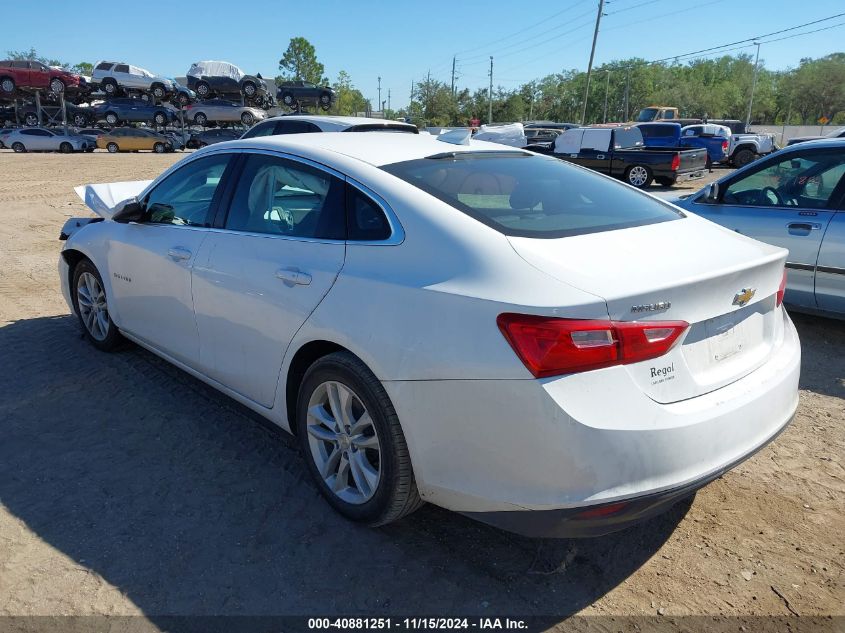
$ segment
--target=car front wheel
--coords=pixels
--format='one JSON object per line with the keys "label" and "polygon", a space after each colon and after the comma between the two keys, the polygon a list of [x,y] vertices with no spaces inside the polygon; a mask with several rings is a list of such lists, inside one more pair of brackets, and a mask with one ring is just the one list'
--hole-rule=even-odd
{"label": "car front wheel", "polygon": [[110,153],[115,153],[119,151],[119,148],[117,144],[113,142],[109,142],[106,147],[107,151]]}
{"label": "car front wheel", "polygon": [[244,112],[241,116],[241,121],[244,125],[249,126],[253,124],[255,120],[253,115],[249,112]]}
{"label": "car front wheel", "polygon": [[12,144],[12,148],[14,152],[18,153],[22,153],[26,152],[26,148],[23,144],[19,142],[16,142]]}
{"label": "car front wheel", "polygon": [[9,93],[13,93],[15,90],[15,82],[10,78],[3,78],[0,82],[0,88],[4,92]]}
{"label": "car front wheel", "polygon": [[72,290],[73,306],[87,339],[97,348],[104,351],[113,351],[122,341],[122,337],[110,317],[105,289],[100,273],[90,260],[83,259],[74,267]]}
{"label": "car front wheel", "polygon": [[750,150],[746,149],[740,149],[734,156],[733,161],[734,165],[738,168],[743,167],[753,161],[755,157],[754,153]]}
{"label": "car front wheel", "polygon": [[63,81],[57,78],[55,78],[50,81],[50,89],[53,93],[58,94],[64,92],[65,89],[65,85]]}
{"label": "car front wheel", "polygon": [[408,449],[397,415],[382,384],[360,359],[348,352],[336,352],[319,359],[306,372],[298,395],[296,421],[298,440],[309,470],[326,500],[340,513],[349,519],[375,526],[390,523],[412,512],[422,505],[415,482]]}

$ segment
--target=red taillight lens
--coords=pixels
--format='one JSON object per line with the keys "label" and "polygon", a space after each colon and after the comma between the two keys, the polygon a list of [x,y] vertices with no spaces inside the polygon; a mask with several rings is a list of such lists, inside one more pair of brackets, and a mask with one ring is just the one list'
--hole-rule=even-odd
{"label": "red taillight lens", "polygon": [[729,144],[727,140],[724,140],[722,144],[722,148],[724,153],[727,153],[728,151]]}
{"label": "red taillight lens", "polygon": [[673,171],[677,171],[679,169],[680,165],[680,156],[679,154],[675,154],[672,160],[671,166],[671,170]]}
{"label": "red taillight lens", "polygon": [[787,272],[784,268],[782,279],[779,286],[776,296],[776,307],[781,306],[783,302],[786,287],[787,283]]}
{"label": "red taillight lens", "polygon": [[689,323],[680,321],[621,322],[597,320],[575,320],[509,313],[503,313],[497,319],[497,323],[504,336],[529,371],[537,378],[586,371],[616,365],[634,363],[661,356],[668,352],[687,328]]}

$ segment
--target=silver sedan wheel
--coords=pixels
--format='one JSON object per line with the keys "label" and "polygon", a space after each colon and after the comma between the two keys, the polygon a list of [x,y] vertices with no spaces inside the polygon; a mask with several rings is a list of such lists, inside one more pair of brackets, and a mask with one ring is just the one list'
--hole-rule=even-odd
{"label": "silver sedan wheel", "polygon": [[352,504],[363,504],[373,497],[378,487],[381,474],[381,459],[379,439],[372,418],[360,398],[346,385],[335,381],[321,383],[314,391],[309,401],[307,416],[308,443],[315,465],[328,488],[340,499]]}
{"label": "silver sedan wheel", "polygon": [[82,320],[88,332],[96,341],[104,341],[108,335],[110,325],[109,323],[108,308],[104,291],[98,279],[92,273],[85,272],[80,275],[77,284],[77,302]]}
{"label": "silver sedan wheel", "polygon": [[631,168],[629,173],[628,180],[630,184],[636,187],[642,186],[646,182],[648,178],[648,173],[645,167],[639,166],[635,166]]}

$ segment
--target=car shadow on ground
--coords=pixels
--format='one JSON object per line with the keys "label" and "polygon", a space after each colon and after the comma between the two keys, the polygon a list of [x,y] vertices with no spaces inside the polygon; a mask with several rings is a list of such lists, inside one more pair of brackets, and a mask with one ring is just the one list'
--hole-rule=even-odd
{"label": "car shadow on ground", "polygon": [[135,345],[115,354],[100,353],[82,340],[74,318],[63,316],[16,321],[0,329],[0,502],[42,540],[118,588],[153,621],[166,615],[366,614],[370,616],[471,614],[482,615],[542,615],[556,622],[596,601],[635,572],[660,548],[689,509],[689,500],[647,523],[607,537],[585,540],[534,540],[512,535],[429,505],[395,525],[374,529],[354,525],[335,514],[317,493],[290,437],[259,422],[256,415]]}
{"label": "car shadow on ground", "polygon": [[802,366],[799,387],[816,393],[845,399],[845,325],[845,321],[799,313],[789,308],[790,315],[798,331],[802,346]]}

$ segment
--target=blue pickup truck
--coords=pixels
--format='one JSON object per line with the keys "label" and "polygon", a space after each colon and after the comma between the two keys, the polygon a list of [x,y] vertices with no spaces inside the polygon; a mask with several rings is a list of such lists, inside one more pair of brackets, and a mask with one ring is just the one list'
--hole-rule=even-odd
{"label": "blue pickup truck", "polygon": [[722,126],[709,124],[701,124],[682,127],[679,123],[663,122],[648,122],[635,125],[640,129],[646,147],[679,148],[698,148],[707,150],[707,169],[713,164],[725,161],[728,157],[730,141],[728,130]]}

